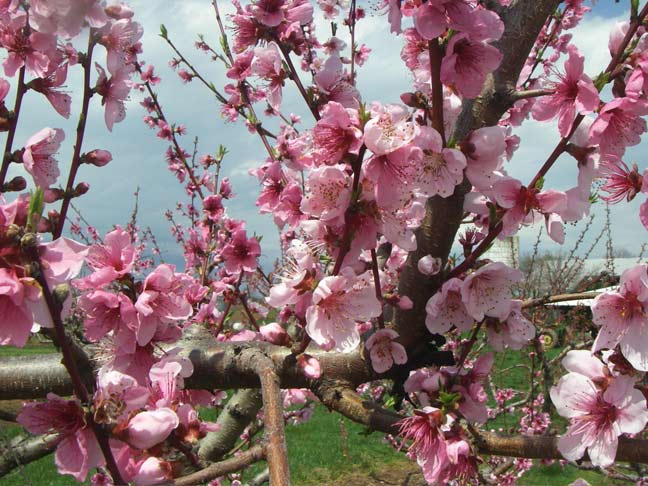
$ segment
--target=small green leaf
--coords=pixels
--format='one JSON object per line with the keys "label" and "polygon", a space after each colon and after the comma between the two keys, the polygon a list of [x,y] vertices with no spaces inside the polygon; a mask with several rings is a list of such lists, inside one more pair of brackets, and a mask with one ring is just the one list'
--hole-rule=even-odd
{"label": "small green leaf", "polygon": [[44,191],[39,187],[31,194],[30,201],[28,211],[28,231],[35,231],[36,227],[42,216],[44,209]]}
{"label": "small green leaf", "polygon": [[164,24],[161,24],[160,27],[160,35],[163,39],[167,39],[168,37],[168,33],[167,29]]}
{"label": "small green leaf", "polygon": [[544,177],[540,177],[542,178],[539,178],[534,187],[540,191],[543,189],[545,181]]}
{"label": "small green leaf", "polygon": [[609,73],[603,72],[597,76],[597,77],[594,82],[595,86],[599,92],[601,91],[608,82],[609,80]]}

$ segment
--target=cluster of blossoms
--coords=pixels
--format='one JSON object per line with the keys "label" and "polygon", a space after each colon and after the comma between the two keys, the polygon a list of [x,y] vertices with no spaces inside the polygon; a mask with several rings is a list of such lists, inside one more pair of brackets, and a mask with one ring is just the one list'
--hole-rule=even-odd
{"label": "cluster of blossoms", "polygon": [[[231,181],[218,175],[226,150],[200,158],[200,168],[179,142],[186,128],[169,122],[153,89],[161,82],[153,66],[138,61],[142,31],[126,4],[106,6],[95,0],[61,0],[57,2],[0,2],[0,45],[9,53],[3,64],[6,77],[17,76],[18,99],[32,91],[43,94],[61,116],[70,117],[71,98],[62,90],[69,68],[79,63],[85,72],[84,125],[91,96],[100,96],[108,129],[125,118],[125,104],[132,87],[144,93],[145,123],[169,144],[166,160],[192,201],[175,209],[192,224],[185,228],[168,213],[176,240],[183,248],[185,271],[165,263],[145,268],[134,227],[114,229],[88,246],[60,237],[70,200],[90,190],[86,183],[73,184],[80,164],[107,165],[112,154],[100,149],[83,152],[78,138],[70,181],[65,188],[54,187],[60,174],[55,156],[66,136],[61,129],[45,128],[29,138],[22,149],[5,153],[0,182],[2,192],[25,190],[26,181],[19,177],[4,183],[9,163],[22,163],[38,190],[0,203],[0,312],[11,324],[0,323],[0,344],[22,346],[41,326],[65,333],[61,320],[73,312],[83,321],[84,338],[106,354],[90,396],[66,399],[50,394],[46,402],[27,404],[17,419],[30,433],[58,433],[55,461],[60,472],[84,481],[91,468],[115,465],[122,480],[151,485],[175,479],[192,458],[197,441],[219,427],[198,417],[197,407],[214,405],[220,395],[183,388],[194,367],[176,346],[190,328],[203,327],[217,341],[262,341],[291,349],[297,369],[313,381],[323,373],[314,351],[362,352],[377,375],[404,376],[400,384],[414,411],[399,423],[402,441],[430,484],[475,480],[480,464],[468,431],[510,408],[511,390],[495,390],[496,409],[488,409],[487,383],[495,355],[472,351],[481,333],[492,350],[523,349],[537,334],[533,323],[523,314],[524,303],[513,288],[525,278],[521,271],[479,257],[494,238],[514,235],[523,226],[543,221],[552,240],[565,241],[564,223],[581,219],[590,211],[592,182],[600,178],[610,204],[648,192],[648,172],[622,162],[626,147],[638,144],[646,126],[648,87],[646,41],[635,24],[618,24],[610,39],[611,67],[593,80],[584,71],[584,59],[565,31],[576,26],[588,9],[579,0],[570,0],[543,28],[513,90],[518,94],[500,121],[462,133],[454,127],[467,101],[478,97],[504,56],[494,45],[504,34],[504,23],[480,0],[385,0],[382,5],[392,32],[404,35],[402,59],[412,75],[414,91],[401,94],[400,103],[364,102],[355,86],[357,71],[369,59],[370,49],[355,43],[355,30],[366,14],[357,7],[342,22],[352,32],[350,46],[333,32],[327,39],[316,37],[314,4],[306,0],[261,0],[233,2],[231,50],[224,29],[221,56],[202,39],[196,46],[225,65],[228,81],[223,94],[212,86],[227,121],[244,118],[250,131],[259,135],[269,156],[250,172],[262,185],[255,205],[273,218],[280,231],[284,266],[270,279],[259,265],[260,241],[242,221],[228,217],[226,205],[233,196]],[[566,459],[578,460],[587,452],[594,465],[606,467],[613,463],[619,435],[641,433],[648,421],[646,401],[636,385],[648,368],[648,265],[639,265],[623,273],[618,291],[598,296],[592,308],[593,322],[601,328],[590,351],[570,351],[562,362],[568,373],[550,391],[551,402],[571,423],[557,445]],[[577,185],[566,192],[543,188],[543,179],[556,157],[526,185],[505,171],[521,140],[512,131],[529,117],[542,121],[557,119],[562,150],[578,161]],[[416,232],[425,223],[428,200],[449,200],[463,194],[463,217],[475,225],[462,236],[463,263],[436,253],[421,257]],[[412,310],[418,303],[429,335],[448,335],[444,351],[454,356],[454,366],[433,366],[416,356],[417,347],[389,323],[391,316]],[[307,388],[283,391],[284,420],[298,424],[311,418],[315,396]],[[546,433],[550,422],[541,395],[524,408],[519,430],[528,435]],[[284,88],[293,81],[315,121],[305,128],[299,115],[283,115]],[[439,290],[424,300],[403,291],[398,282],[413,261],[423,286]],[[15,133],[18,108],[11,116],[4,103],[11,84],[0,79],[0,130]],[[327,19],[336,19],[347,7],[344,1],[320,0],[316,3]],[[185,83],[200,76],[182,55],[170,62]],[[282,119],[276,135],[267,130],[254,107],[262,102],[265,114]],[[78,53],[69,42],[89,26],[89,52]],[[501,479],[505,485],[531,466],[522,459]],[[360,390],[379,400],[386,391],[383,386],[361,385]],[[92,69],[93,53],[100,45],[106,49],[106,63]],[[606,83],[614,82],[611,102],[601,100]],[[640,218],[648,229],[648,202],[643,203]],[[248,321],[232,323],[236,305]],[[61,200],[62,206],[43,215],[45,205]],[[242,439],[251,443],[254,433],[251,426]],[[311,76],[310,86],[301,83],[305,72]],[[563,68],[554,65],[565,54]]]}

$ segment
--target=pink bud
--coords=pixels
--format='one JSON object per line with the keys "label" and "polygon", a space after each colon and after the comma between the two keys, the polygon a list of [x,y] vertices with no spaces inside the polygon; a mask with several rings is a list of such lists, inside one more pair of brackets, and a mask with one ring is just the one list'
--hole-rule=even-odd
{"label": "pink bud", "polygon": [[409,310],[413,308],[413,303],[411,299],[409,297],[405,296],[401,296],[398,303],[398,307],[402,310]]}
{"label": "pink bud", "polygon": [[87,183],[85,182],[81,182],[75,187],[74,192],[74,196],[77,197],[81,196],[85,194],[89,191],[90,187],[91,186]]}
{"label": "pink bud", "polygon": [[112,159],[112,154],[108,151],[99,149],[95,149],[87,153],[83,156],[83,160],[87,163],[100,167],[107,165]]}
{"label": "pink bud", "polygon": [[442,259],[433,257],[430,255],[426,255],[418,261],[417,267],[420,273],[424,275],[429,276],[435,275],[439,273],[442,267]]}
{"label": "pink bud", "polygon": [[306,354],[303,354],[298,356],[297,362],[298,366],[302,369],[306,377],[313,379],[318,379],[321,375],[321,368],[318,360],[311,356]]}
{"label": "pink bud", "polygon": [[65,194],[64,190],[53,188],[49,188],[44,191],[44,202],[49,204],[55,202],[64,198]]}
{"label": "pink bud", "polygon": [[290,344],[291,340],[287,333],[281,325],[275,322],[273,322],[266,325],[261,326],[259,330],[263,339],[264,340],[271,343],[282,346],[286,346]]}

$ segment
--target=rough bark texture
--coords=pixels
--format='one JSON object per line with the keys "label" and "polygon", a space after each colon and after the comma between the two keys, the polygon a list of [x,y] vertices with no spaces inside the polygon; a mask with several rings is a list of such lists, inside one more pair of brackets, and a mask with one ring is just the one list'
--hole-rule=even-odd
{"label": "rough bark texture", "polygon": [[260,392],[258,389],[245,389],[235,392],[228,402],[223,411],[219,415],[217,421],[220,427],[218,431],[208,433],[201,443],[198,454],[201,459],[212,462],[219,461],[228,452],[232,450],[243,431],[255,418],[261,407],[262,403]]}

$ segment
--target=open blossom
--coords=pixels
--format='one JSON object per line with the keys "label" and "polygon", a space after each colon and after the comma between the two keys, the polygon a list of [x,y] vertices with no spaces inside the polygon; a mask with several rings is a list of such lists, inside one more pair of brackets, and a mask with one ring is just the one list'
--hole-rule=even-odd
{"label": "open blossom", "polygon": [[523,274],[518,270],[510,268],[500,262],[485,265],[467,277],[462,285],[462,298],[468,312],[475,320],[481,320],[486,316],[504,319],[509,315],[512,307],[512,295],[510,287],[513,283],[523,280]]}
{"label": "open blossom", "polygon": [[502,351],[506,345],[511,349],[518,350],[527,345],[530,340],[535,336],[535,328],[532,322],[525,318],[522,312],[522,301],[513,299],[511,312],[506,319],[496,323],[487,322],[487,332],[490,345],[497,351]]}
{"label": "open blossom", "polygon": [[106,234],[103,244],[96,244],[91,246],[88,251],[86,262],[95,271],[88,276],[75,282],[75,286],[80,289],[99,288],[108,284],[131,272],[137,255],[134,245],[132,244],[130,234],[117,225],[116,229]]}
{"label": "open blossom", "polygon": [[440,291],[430,298],[426,305],[426,311],[427,315],[425,323],[428,329],[431,333],[444,334],[454,325],[461,332],[469,330],[472,326],[474,322],[474,318],[469,314],[463,302],[461,292],[463,282],[457,278],[452,278],[444,283]]}
{"label": "open blossom", "polygon": [[51,73],[46,77],[33,79],[29,84],[30,88],[45,95],[47,99],[55,110],[64,117],[69,119],[71,107],[71,99],[70,95],[57,89],[64,86],[67,76],[68,63],[65,63]]}
{"label": "open blossom", "polygon": [[398,338],[398,333],[390,329],[380,329],[370,336],[366,341],[365,346],[369,351],[370,356],[373,369],[378,373],[383,373],[390,369],[395,364],[405,364],[407,361],[406,349],[400,344],[394,340]]}
{"label": "open blossom", "polygon": [[640,144],[641,136],[646,130],[646,121],[641,117],[648,114],[648,103],[644,100],[626,97],[624,98],[616,98],[603,106],[598,117],[592,124],[590,130],[590,144],[599,144],[601,154],[613,157],[620,157],[624,154],[626,147]]}
{"label": "open blossom", "polygon": [[418,191],[427,197],[438,195],[442,197],[448,197],[453,194],[455,186],[462,182],[467,162],[463,153],[456,149],[443,148],[440,134],[432,128],[424,126],[419,128],[419,134],[416,139],[416,144],[422,151],[421,156],[415,163],[417,178],[415,184]]}
{"label": "open blossom", "polygon": [[429,484],[434,484],[448,461],[446,442],[443,431],[448,430],[453,421],[449,415],[445,415],[440,409],[433,407],[425,407],[421,410],[415,410],[414,415],[399,422],[399,434],[406,440],[412,440],[407,453],[416,458],[417,462],[422,469],[426,480]]}
{"label": "open blossom", "polygon": [[224,261],[226,270],[230,273],[238,273],[244,271],[251,272],[255,272],[258,265],[257,260],[260,255],[260,246],[258,240],[254,237],[248,239],[244,229],[237,229],[232,235],[230,240],[223,248],[221,255]]}
{"label": "open blossom", "polygon": [[44,128],[28,139],[25,145],[25,149],[22,157],[25,169],[31,174],[36,184],[41,187],[46,188],[55,183],[60,173],[58,163],[54,157],[65,137],[65,133],[60,129]]}
{"label": "open blossom", "polygon": [[372,285],[368,283],[366,273],[362,278],[356,277],[350,269],[340,275],[327,277],[320,281],[313,293],[312,304],[306,311],[306,331],[314,342],[325,348],[343,352],[351,352],[357,347],[360,341],[360,336],[356,326],[356,322],[362,322],[378,316],[382,311],[381,306],[375,295],[375,291]]}
{"label": "open blossom", "polygon": [[137,318],[136,311],[130,299],[125,295],[121,293],[117,295],[103,290],[98,290],[84,294],[80,297],[77,305],[85,314],[84,324],[85,328],[85,334],[89,341],[96,342],[113,330],[115,341],[124,352],[135,352],[135,332],[137,328]]}
{"label": "open blossom", "polygon": [[[570,420],[570,424],[566,432],[558,441],[558,449],[566,459],[575,461],[583,457],[586,450],[593,465],[601,467],[607,467],[613,464],[618,446],[618,437],[622,434],[633,434],[641,432],[648,422],[648,411],[646,401],[642,393],[634,387],[634,378],[624,375],[603,380],[577,372],[569,372],[550,391],[551,399],[560,415]],[[599,386],[602,381],[605,386]]]}
{"label": "open blossom", "polygon": [[31,278],[18,278],[12,270],[0,267],[0,313],[3,317],[0,326],[0,345],[10,345],[22,347],[26,344],[35,321],[42,326],[52,327],[51,318],[42,298],[41,290],[37,283]]}
{"label": "open blossom", "polygon": [[593,352],[603,349],[614,349],[618,344],[624,357],[630,362],[635,369],[642,371],[648,371],[648,265],[638,265],[623,272],[618,291],[598,295],[594,301],[592,308],[593,322],[601,327],[593,346]]}
{"label": "open blossom", "polygon": [[125,102],[130,92],[132,84],[130,80],[131,68],[122,67],[115,71],[109,79],[105,71],[99,64],[95,64],[99,75],[95,89],[102,98],[102,103],[105,107],[105,122],[107,127],[111,132],[114,124],[123,121],[126,115],[125,106]]}
{"label": "open blossom", "polygon": [[167,264],[162,264],[146,277],[142,291],[134,305],[138,313],[139,324],[137,332],[137,341],[140,346],[144,346],[151,341],[159,326],[188,318],[192,315],[192,307],[184,295],[184,284],[180,275],[175,273],[175,266]]}
{"label": "open blossom", "polygon": [[304,198],[301,202],[301,210],[307,214],[318,217],[323,221],[332,221],[341,220],[351,200],[351,180],[343,165],[335,165],[333,166],[325,166],[314,169],[310,172],[306,184],[306,193]]}
{"label": "open blossom", "polygon": [[358,127],[357,113],[352,110],[345,109],[341,104],[331,101],[322,109],[322,116],[313,129],[314,160],[319,164],[338,164],[346,153],[358,153],[362,143],[362,132]]}
{"label": "open blossom", "polygon": [[486,190],[491,188],[492,186],[501,176],[499,172],[502,166],[506,152],[507,147],[506,140],[506,128],[498,126],[480,128],[472,132],[468,139],[467,164],[466,175],[472,184],[479,190]]}
{"label": "open blossom", "polygon": [[413,122],[409,121],[410,114],[406,107],[401,105],[391,104],[389,105],[375,107],[375,112],[372,117],[366,124],[364,130],[364,140],[367,148],[377,155],[384,155],[392,152],[412,142],[417,133],[416,126]]}
{"label": "open blossom", "polygon": [[60,440],[56,448],[55,461],[59,473],[72,475],[78,482],[83,482],[91,468],[103,465],[104,461],[94,434],[86,422],[84,412],[79,403],[73,400],[65,400],[50,392],[47,403],[29,403],[24,406],[22,411],[18,416],[17,421],[29,431],[35,434],[43,434],[55,432],[60,434]]}
{"label": "open blossom", "polygon": [[[523,186],[519,180],[513,178],[505,177],[494,184],[493,190],[497,203],[507,210],[502,219],[502,236],[509,236],[516,233],[522,223],[533,221],[534,210],[546,215],[558,212],[567,206],[567,195],[561,191],[549,190],[542,192],[535,188],[530,189]],[[553,240],[559,243],[564,243],[564,235],[561,227],[552,227],[548,226],[548,233]]]}
{"label": "open blossom", "polygon": [[502,54],[498,49],[483,42],[471,40],[464,34],[456,34],[449,41],[446,54],[443,59],[441,69],[441,80],[444,84],[455,87],[460,94],[467,98],[474,98],[479,95],[487,75],[498,67],[502,59]]}
{"label": "open blossom", "polygon": [[37,0],[30,2],[29,19],[30,26],[40,32],[48,34],[56,34],[66,38],[77,36],[86,22],[92,27],[97,28],[104,26],[108,20],[101,3],[96,0],[58,0],[54,2],[50,0]]}
{"label": "open blossom", "polygon": [[584,58],[574,46],[569,46],[569,59],[564,63],[565,75],[559,75],[559,81],[549,86],[555,90],[553,94],[539,98],[534,105],[532,113],[535,120],[546,121],[558,116],[558,125],[561,136],[566,137],[570,131],[576,114],[588,114],[595,110],[599,103],[599,94],[591,79],[584,72]]}

